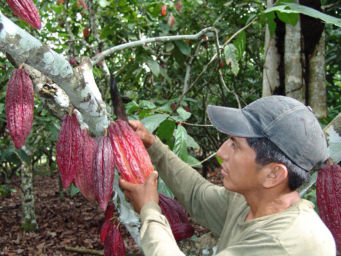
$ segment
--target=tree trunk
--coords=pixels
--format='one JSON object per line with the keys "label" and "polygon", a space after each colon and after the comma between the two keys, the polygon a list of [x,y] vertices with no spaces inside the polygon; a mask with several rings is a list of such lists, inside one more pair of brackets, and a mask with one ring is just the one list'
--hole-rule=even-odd
{"label": "tree trunk", "polygon": [[294,98],[305,104],[305,82],[303,78],[303,69],[302,64],[306,62],[302,60],[301,33],[300,22],[295,26],[289,25],[291,24],[286,24],[285,44],[284,55],[285,79],[284,77],[285,87],[285,92],[287,96]]}
{"label": "tree trunk", "polygon": [[35,231],[38,229],[38,225],[36,220],[34,203],[33,182],[33,173],[32,166],[31,164],[24,161],[22,161],[21,174],[21,179],[22,201],[22,218],[21,222],[22,228],[26,231],[30,232],[31,231]]}
{"label": "tree trunk", "polygon": [[309,92],[308,105],[311,106],[314,112],[317,117],[325,117],[327,114],[327,106],[326,102],[327,102],[326,88],[325,65],[325,32],[323,32],[319,41],[314,51],[309,57]]}
{"label": "tree trunk", "polygon": [[[265,49],[264,56],[265,62],[264,60],[263,75],[263,86],[262,95],[263,97],[273,95],[273,93],[280,85],[280,79],[278,70],[280,63],[280,59],[281,57],[279,53],[276,45],[277,37],[273,36],[271,38],[269,27],[270,26],[266,25],[265,34]],[[267,0],[267,7],[269,8],[273,6],[273,0]]]}
{"label": "tree trunk", "polygon": [[[276,33],[270,37],[269,29],[266,26],[265,39],[265,50],[263,76],[263,89],[262,96],[267,96],[276,94],[281,95],[285,95],[296,99],[307,105],[311,106],[314,112],[317,117],[325,117],[327,112],[326,99],[325,56],[325,45],[324,24],[319,20],[304,15],[300,15],[298,24],[295,26],[288,24],[284,24],[277,18],[275,19],[276,25]],[[315,9],[321,12],[321,4],[319,0],[300,0],[299,3]],[[267,0],[267,8],[273,7],[273,0]]]}

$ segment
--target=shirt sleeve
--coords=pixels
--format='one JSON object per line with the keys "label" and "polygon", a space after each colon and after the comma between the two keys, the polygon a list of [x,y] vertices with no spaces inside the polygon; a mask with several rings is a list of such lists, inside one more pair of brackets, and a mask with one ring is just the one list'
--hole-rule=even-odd
{"label": "shirt sleeve", "polygon": [[219,236],[226,218],[228,199],[229,201],[229,192],[224,187],[215,185],[205,179],[194,169],[184,162],[165,145],[158,138],[156,140],[148,150],[154,165],[160,176],[174,194],[177,200],[183,205],[194,221],[206,227]]}
{"label": "shirt sleeve", "polygon": [[143,206],[140,213],[141,223],[142,224],[140,232],[141,242],[141,246],[143,251],[146,256],[184,256],[183,252],[179,248],[175,240],[173,235],[169,224],[165,216],[161,214],[161,210],[158,204],[152,202]]}

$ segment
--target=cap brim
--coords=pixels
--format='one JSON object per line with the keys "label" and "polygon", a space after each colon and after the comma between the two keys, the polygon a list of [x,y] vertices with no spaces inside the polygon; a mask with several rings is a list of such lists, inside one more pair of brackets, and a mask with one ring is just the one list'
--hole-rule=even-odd
{"label": "cap brim", "polygon": [[249,138],[252,137],[264,137],[263,133],[259,129],[258,127],[253,127],[250,122],[244,114],[242,109],[239,109],[219,106],[209,105],[207,109],[207,113],[209,118],[211,122],[215,127],[215,128],[221,132],[232,136]]}

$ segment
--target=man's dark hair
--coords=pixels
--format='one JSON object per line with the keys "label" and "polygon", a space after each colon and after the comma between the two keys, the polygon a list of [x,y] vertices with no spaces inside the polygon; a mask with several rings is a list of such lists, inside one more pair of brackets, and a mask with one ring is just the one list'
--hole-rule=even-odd
{"label": "man's dark hair", "polygon": [[256,153],[256,163],[263,166],[272,162],[284,164],[288,170],[288,185],[291,190],[295,190],[304,183],[310,179],[310,173],[307,171],[301,168],[292,162],[276,145],[267,138],[246,138],[249,145]]}

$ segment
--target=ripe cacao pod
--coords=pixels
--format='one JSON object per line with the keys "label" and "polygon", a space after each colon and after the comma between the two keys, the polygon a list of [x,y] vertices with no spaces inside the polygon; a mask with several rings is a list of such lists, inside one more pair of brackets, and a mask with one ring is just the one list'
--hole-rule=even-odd
{"label": "ripe cacao pod", "polygon": [[77,158],[78,162],[76,165],[76,172],[74,178],[75,187],[76,185],[84,197],[93,203],[95,200],[95,196],[94,183],[92,169],[92,163],[93,155],[96,145],[96,141],[89,135],[87,130],[83,129],[80,134],[79,145],[79,157]]}
{"label": "ripe cacao pod", "polygon": [[336,164],[331,165],[327,165],[320,170],[318,174],[316,185],[316,195],[317,203],[319,214],[321,218],[329,229],[333,235],[337,245],[338,250],[341,250],[341,167]]}
{"label": "ripe cacao pod", "polygon": [[159,194],[159,205],[163,214],[165,215],[170,225],[173,234],[175,239],[178,241],[191,237],[194,233],[194,229],[190,224],[186,213],[184,209],[176,200],[164,195],[160,193]]}
{"label": "ripe cacao pod", "polygon": [[142,184],[149,175],[153,170],[153,166],[148,153],[145,148],[141,139],[133,130],[126,121],[121,120],[117,120],[109,126],[109,135],[112,145],[114,151],[116,167],[118,171],[122,178],[132,183],[138,184]]}
{"label": "ripe cacao pod", "polygon": [[109,137],[105,136],[98,137],[98,139],[96,148],[94,152],[92,164],[92,169],[94,181],[94,186],[96,199],[101,209],[104,211],[106,210],[109,200],[110,200],[113,188],[114,172],[115,167],[114,158],[114,154],[112,146]]}
{"label": "ripe cacao pod", "polygon": [[28,74],[25,69],[15,69],[12,74],[9,80],[8,85],[5,102],[6,102],[6,112],[7,126],[11,137],[13,141],[16,148],[18,149],[22,147],[25,141],[31,130],[33,121],[34,105],[34,98],[33,85],[31,80]]}
{"label": "ripe cacao pod", "polygon": [[103,244],[104,244],[105,238],[111,225],[111,219],[113,218],[114,214],[114,207],[113,205],[109,205],[106,210],[105,214],[105,218],[103,223],[101,227],[100,234],[100,239]]}
{"label": "ripe cacao pod", "polygon": [[19,17],[19,18],[32,26],[37,29],[41,29],[41,23],[39,13],[33,1],[31,0],[6,0],[9,6],[15,15]]}
{"label": "ripe cacao pod", "polygon": [[162,16],[166,16],[167,14],[167,5],[163,5],[161,9],[161,14]]}
{"label": "ripe cacao pod", "polygon": [[119,229],[117,225],[113,223],[110,223],[110,225],[109,229],[104,241],[104,255],[107,256],[124,256],[125,254],[125,247],[124,242]]}
{"label": "ripe cacao pod", "polygon": [[169,17],[168,21],[168,25],[171,27],[173,27],[173,26],[175,22],[175,17],[171,14]]}
{"label": "ripe cacao pod", "polygon": [[171,226],[172,232],[176,241],[180,241],[190,237],[193,236],[194,232],[194,229],[190,224],[186,223],[177,223],[172,225]]}
{"label": "ripe cacao pod", "polygon": [[59,132],[56,147],[56,160],[61,177],[63,187],[67,188],[73,180],[80,161],[81,151],[80,152],[81,144],[81,129],[75,114],[70,115],[65,115],[63,118],[61,128]]}

